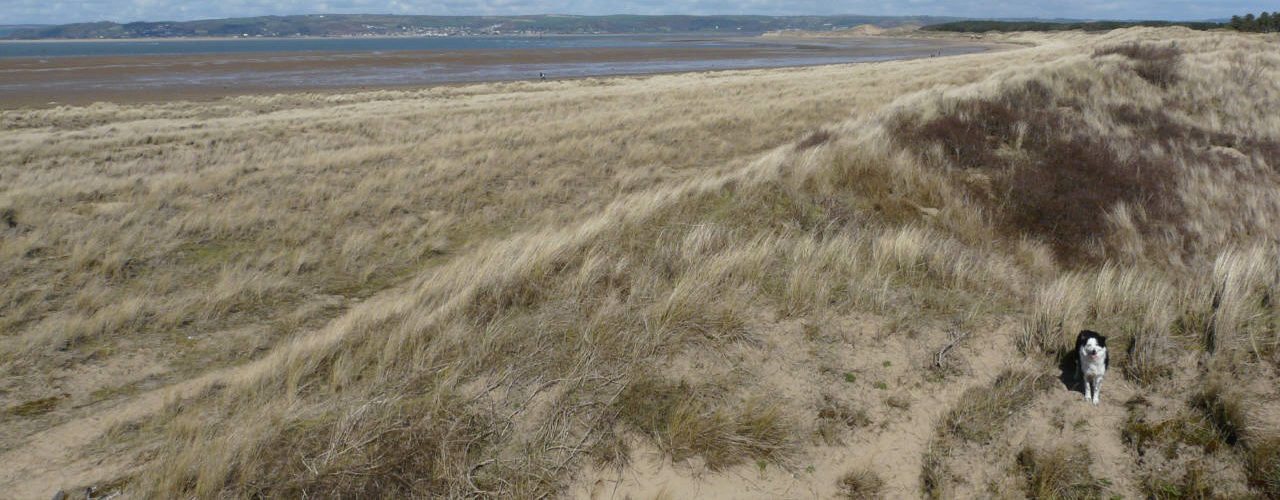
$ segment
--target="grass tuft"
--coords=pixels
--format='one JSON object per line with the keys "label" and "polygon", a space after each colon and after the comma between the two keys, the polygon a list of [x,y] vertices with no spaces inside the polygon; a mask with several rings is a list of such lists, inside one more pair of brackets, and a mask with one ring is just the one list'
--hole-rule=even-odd
{"label": "grass tuft", "polygon": [[1088,499],[1101,498],[1102,484],[1089,473],[1090,456],[1086,449],[1072,446],[1062,446],[1047,450],[1043,450],[1026,447],[1019,452],[1016,460],[1025,480],[1026,496],[1031,499]]}
{"label": "grass tuft", "polygon": [[853,500],[875,500],[883,497],[884,482],[878,475],[868,469],[855,469],[842,476],[838,482],[838,497]]}
{"label": "grass tuft", "polygon": [[1192,406],[1203,413],[1224,442],[1233,446],[1242,440],[1247,424],[1247,417],[1244,400],[1240,393],[1228,390],[1221,382],[1216,381],[1210,383],[1199,393],[1194,396],[1190,402]]}
{"label": "grass tuft", "polygon": [[1247,453],[1246,464],[1246,472],[1251,486],[1268,498],[1280,498],[1280,437],[1271,437],[1271,438],[1259,440],[1251,445]]}
{"label": "grass tuft", "polygon": [[618,415],[633,428],[650,437],[677,461],[700,456],[713,471],[750,460],[778,460],[788,451],[790,435],[787,424],[778,406],[756,399],[750,399],[733,408],[714,404],[708,395],[696,390],[683,381],[675,384],[646,379],[623,390],[616,404]]}
{"label": "grass tuft", "polygon": [[1172,479],[1163,474],[1154,474],[1146,478],[1143,482],[1142,487],[1146,497],[1155,500],[1209,499],[1218,498],[1215,486],[1216,479],[1202,462],[1197,461],[1187,464],[1185,471],[1179,479]]}
{"label": "grass tuft", "polygon": [[984,443],[999,434],[1008,420],[1031,405],[1040,394],[1053,386],[1052,378],[1042,374],[1026,371],[1009,369],[1000,373],[989,386],[972,388],[966,391],[959,400],[943,417],[939,425],[939,431],[941,435],[969,442]]}

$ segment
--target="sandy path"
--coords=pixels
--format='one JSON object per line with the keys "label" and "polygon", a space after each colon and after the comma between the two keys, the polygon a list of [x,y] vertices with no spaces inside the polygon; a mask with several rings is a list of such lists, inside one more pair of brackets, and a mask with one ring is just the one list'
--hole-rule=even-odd
{"label": "sandy path", "polygon": [[1013,343],[1016,325],[1010,323],[983,335],[976,335],[965,341],[966,346],[983,346],[979,349],[968,348],[962,349],[963,357],[968,363],[968,373],[948,379],[939,390],[920,395],[909,411],[909,418],[894,422],[888,429],[865,442],[855,442],[844,449],[844,457],[829,482],[834,483],[840,475],[857,468],[873,471],[885,481],[885,498],[907,498],[918,497],[921,491],[920,476],[923,456],[934,434],[935,424],[959,399],[969,388],[988,385],[1007,363],[1021,360],[1007,357],[1007,353],[1016,352]]}
{"label": "sandy path", "polygon": [[911,408],[880,430],[865,429],[855,432],[844,446],[823,446],[807,449],[805,458],[788,468],[768,467],[763,470],[753,463],[714,473],[707,471],[696,465],[674,464],[664,454],[645,445],[639,446],[631,466],[621,472],[601,471],[588,466],[568,492],[574,497],[595,499],[684,497],[737,499],[750,498],[831,498],[840,477],[854,469],[867,469],[884,479],[885,498],[914,498],[920,495],[921,459],[933,435],[935,423],[969,388],[989,384],[1008,362],[1023,362],[1022,357],[1008,358],[1007,352],[1016,352],[1012,343],[1017,326],[1012,323],[973,335],[956,354],[968,361],[967,373],[953,376],[941,384],[929,384],[914,390]]}
{"label": "sandy path", "polygon": [[232,367],[140,394],[115,407],[84,417],[72,420],[32,435],[26,443],[0,455],[0,498],[27,499],[49,498],[61,488],[76,487],[112,479],[125,473],[132,467],[135,450],[122,455],[103,457],[85,457],[78,451],[118,423],[138,419],[162,409],[166,403],[177,398],[189,397],[236,368]]}
{"label": "sandy path", "polygon": [[1079,391],[1054,391],[1049,404],[1065,407],[1066,422],[1087,421],[1087,427],[1073,433],[1071,439],[1075,442],[1085,441],[1091,456],[1091,472],[1095,477],[1109,481],[1108,494],[1117,494],[1127,498],[1142,497],[1130,469],[1134,462],[1122,441],[1121,432],[1127,418],[1127,411],[1124,405],[1133,395],[1135,391],[1126,381],[1120,379],[1118,370],[1111,370],[1104,382],[1099,406],[1086,403]]}

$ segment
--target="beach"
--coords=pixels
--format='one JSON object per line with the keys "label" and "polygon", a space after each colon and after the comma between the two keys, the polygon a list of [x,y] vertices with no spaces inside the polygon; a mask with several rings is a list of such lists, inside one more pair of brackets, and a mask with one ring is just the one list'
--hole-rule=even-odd
{"label": "beach", "polygon": [[964,41],[879,38],[829,40],[739,37],[719,39],[671,39],[647,46],[620,46],[467,50],[327,51],[249,52],[0,58],[0,93],[3,107],[31,107],[99,102],[161,102],[176,99],[208,99],[233,95],[302,91],[335,91],[345,89],[406,88],[474,82],[553,79],[855,63],[973,53],[1003,47],[995,44]]}

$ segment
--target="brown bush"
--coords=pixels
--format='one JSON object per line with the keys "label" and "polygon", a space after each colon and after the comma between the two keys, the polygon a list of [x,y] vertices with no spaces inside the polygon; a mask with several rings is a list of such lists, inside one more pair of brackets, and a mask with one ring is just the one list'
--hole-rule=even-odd
{"label": "brown bush", "polygon": [[[995,99],[968,99],[957,104],[951,112],[921,123],[904,116],[891,129],[906,148],[924,152],[932,145],[939,146],[952,165],[966,169],[980,169],[992,178],[994,186],[989,192],[973,192],[977,199],[987,198],[1002,228],[1011,235],[1030,234],[1050,244],[1060,258],[1069,262],[1087,259],[1094,238],[1103,235],[1107,227],[1107,211],[1120,202],[1140,204],[1155,221],[1174,219],[1179,207],[1171,201],[1173,164],[1145,157],[1121,158],[1104,139],[1063,132],[1088,130],[1081,117],[1061,110],[1054,103],[1054,95],[1042,84],[1032,82],[1011,89]],[[1132,108],[1113,110],[1123,115],[1119,120],[1140,121],[1151,118]],[[1017,149],[1018,155],[1005,152]]]}
{"label": "brown bush", "polygon": [[1008,188],[1005,223],[1009,229],[1041,236],[1064,260],[1072,261],[1085,257],[1092,238],[1103,235],[1107,229],[1106,212],[1122,201],[1144,203],[1149,213],[1170,211],[1171,207],[1161,202],[1170,189],[1169,176],[1160,174],[1171,170],[1173,166],[1142,160],[1121,162],[1105,143],[1097,139],[1073,137],[1053,141],[1045,145],[1032,165],[1014,170],[1006,181]]}
{"label": "brown bush", "polygon": [[1175,45],[1142,44],[1137,42],[1096,49],[1093,57],[1100,57],[1113,54],[1122,55],[1134,61],[1134,71],[1142,78],[1152,84],[1165,88],[1175,84],[1179,80],[1178,69],[1182,55],[1182,50]]}
{"label": "brown bush", "polygon": [[1134,60],[1140,60],[1144,61],[1170,59],[1179,59],[1182,55],[1182,51],[1174,44],[1161,45],[1132,42],[1096,49],[1093,56],[1098,57],[1114,54],[1119,54]]}

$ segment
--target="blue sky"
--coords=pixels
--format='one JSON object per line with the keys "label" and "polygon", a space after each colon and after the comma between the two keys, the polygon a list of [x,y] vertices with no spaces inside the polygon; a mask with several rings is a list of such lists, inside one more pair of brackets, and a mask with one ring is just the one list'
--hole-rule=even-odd
{"label": "blue sky", "polygon": [[624,13],[639,14],[753,14],[776,15],[834,14],[964,16],[969,17],[1018,17],[1112,19],[1159,19],[1182,20],[1227,17],[1233,14],[1280,9],[1276,1],[1225,0],[1219,1],[1163,0],[1089,0],[1025,1],[997,0],[988,2],[965,0],[906,0],[891,2],[864,0],[477,0],[97,0],[74,1],[53,0],[0,0],[0,24],[38,23],[51,24],[103,20],[122,22],[141,20],[178,20],[265,15],[336,13],[392,13],[442,15],[529,14],[550,13],[591,15]]}

